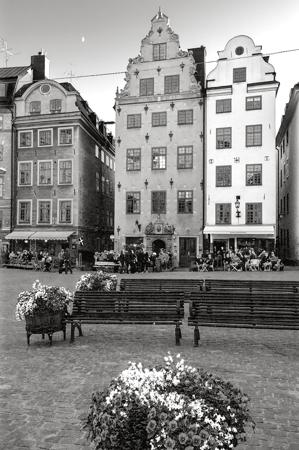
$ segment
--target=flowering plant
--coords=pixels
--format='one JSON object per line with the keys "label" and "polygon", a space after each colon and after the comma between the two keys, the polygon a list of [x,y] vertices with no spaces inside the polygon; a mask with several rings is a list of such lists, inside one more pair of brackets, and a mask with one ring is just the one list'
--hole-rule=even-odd
{"label": "flowering plant", "polygon": [[37,279],[33,284],[31,290],[20,292],[17,299],[16,312],[16,320],[24,320],[26,316],[30,316],[39,315],[48,312],[57,312],[66,310],[71,307],[74,295],[63,287],[42,285]]}
{"label": "flowering plant", "polygon": [[82,275],[79,280],[76,284],[76,291],[84,291],[88,290],[97,291],[116,291],[117,279],[116,275],[109,274],[102,271],[96,271],[98,272],[89,273]]}
{"label": "flowering plant", "polygon": [[110,383],[109,387],[102,392],[93,393],[92,402],[85,426],[97,450],[117,449],[128,450],[154,450],[158,449],[175,450],[191,450],[230,449],[236,447],[238,443],[246,440],[246,425],[250,424],[254,429],[254,425],[248,410],[248,397],[229,383],[204,371],[188,366],[177,354],[177,361],[170,355],[165,358],[165,365],[149,369],[143,368],[142,364],[130,363],[129,367]]}

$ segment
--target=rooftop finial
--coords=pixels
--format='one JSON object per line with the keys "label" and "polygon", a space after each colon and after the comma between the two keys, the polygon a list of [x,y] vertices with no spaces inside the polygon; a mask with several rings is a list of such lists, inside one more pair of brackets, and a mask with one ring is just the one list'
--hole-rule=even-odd
{"label": "rooftop finial", "polygon": [[159,6],[158,14],[158,18],[162,18],[163,14],[162,16],[161,10],[161,7]]}

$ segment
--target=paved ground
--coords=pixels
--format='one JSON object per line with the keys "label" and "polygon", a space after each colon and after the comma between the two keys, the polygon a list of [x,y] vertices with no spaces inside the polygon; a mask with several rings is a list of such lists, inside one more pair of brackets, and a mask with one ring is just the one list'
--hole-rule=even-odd
{"label": "paved ground", "polygon": [[[181,347],[175,347],[173,330],[166,326],[83,326],[84,337],[76,339],[74,345],[62,340],[62,333],[54,334],[52,348],[37,335],[31,337],[31,345],[27,348],[24,323],[15,321],[14,313],[16,298],[19,291],[29,287],[36,278],[51,284],[60,284],[72,289],[82,272],[64,275],[41,273],[11,269],[0,269],[0,348],[1,352],[0,367],[0,449],[7,450],[29,449],[76,450],[90,448],[81,430],[81,421],[87,414],[92,391],[101,389],[126,366],[128,361],[141,361],[146,365],[161,363],[168,350],[175,354],[179,352],[189,364],[202,367],[242,388],[251,398],[251,409],[257,424],[256,432],[240,450],[285,450],[299,450],[299,370],[298,331],[286,331],[213,328],[201,329],[201,339],[199,349],[192,346],[193,330],[184,325]],[[204,274],[181,272],[157,274],[153,276],[186,277],[244,278],[252,277],[263,278],[299,279],[299,270],[289,270],[281,273],[227,273],[219,272]],[[68,328],[67,339],[70,333]]]}

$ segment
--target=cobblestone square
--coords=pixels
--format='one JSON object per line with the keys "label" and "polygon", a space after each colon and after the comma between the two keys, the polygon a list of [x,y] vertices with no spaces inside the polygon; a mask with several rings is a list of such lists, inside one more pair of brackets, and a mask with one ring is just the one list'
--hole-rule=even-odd
{"label": "cobblestone square", "polygon": [[[75,283],[82,273],[77,271],[69,275],[54,273],[39,273],[14,269],[0,269],[0,318],[1,322],[0,345],[1,350],[0,371],[0,448],[4,450],[31,449],[73,450],[90,448],[81,429],[83,419],[87,414],[92,392],[103,388],[127,366],[128,361],[140,361],[147,366],[160,363],[169,350],[173,354],[180,353],[185,360],[192,365],[204,368],[243,389],[251,398],[251,410],[256,422],[256,432],[249,437],[248,443],[239,446],[240,450],[258,449],[299,450],[299,370],[298,331],[259,330],[226,328],[202,328],[199,348],[193,348],[193,328],[187,326],[187,307],[182,331],[183,337],[180,348],[175,346],[174,331],[168,326],[92,325],[83,325],[84,336],[76,339],[73,344],[69,344],[70,328],[67,329],[67,340],[63,341],[62,333],[54,333],[52,347],[38,335],[32,335],[29,348],[26,342],[25,323],[15,321],[15,307],[17,295],[20,291],[29,288],[35,279],[51,284],[60,284],[74,291]],[[152,274],[135,274],[134,277],[198,277],[265,278],[298,279],[299,270],[289,270],[279,273],[201,273],[179,272]]]}

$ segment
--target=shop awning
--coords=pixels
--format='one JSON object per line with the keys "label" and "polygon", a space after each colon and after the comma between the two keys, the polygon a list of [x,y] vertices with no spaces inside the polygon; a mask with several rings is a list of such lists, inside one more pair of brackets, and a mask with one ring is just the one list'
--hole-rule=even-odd
{"label": "shop awning", "polygon": [[29,239],[29,238],[33,233],[32,229],[31,231],[20,230],[18,231],[14,231],[5,236],[6,239],[11,240],[24,240]]}
{"label": "shop awning", "polygon": [[49,231],[43,230],[45,231],[37,231],[32,234],[31,235],[29,239],[32,240],[67,240],[69,236],[73,234],[73,231],[57,231],[47,230]]}
{"label": "shop awning", "polygon": [[206,226],[203,232],[204,234],[221,235],[243,236],[246,235],[254,237],[255,236],[262,236],[271,238],[275,237],[274,229],[273,225],[225,225],[224,226],[218,225],[213,226]]}

